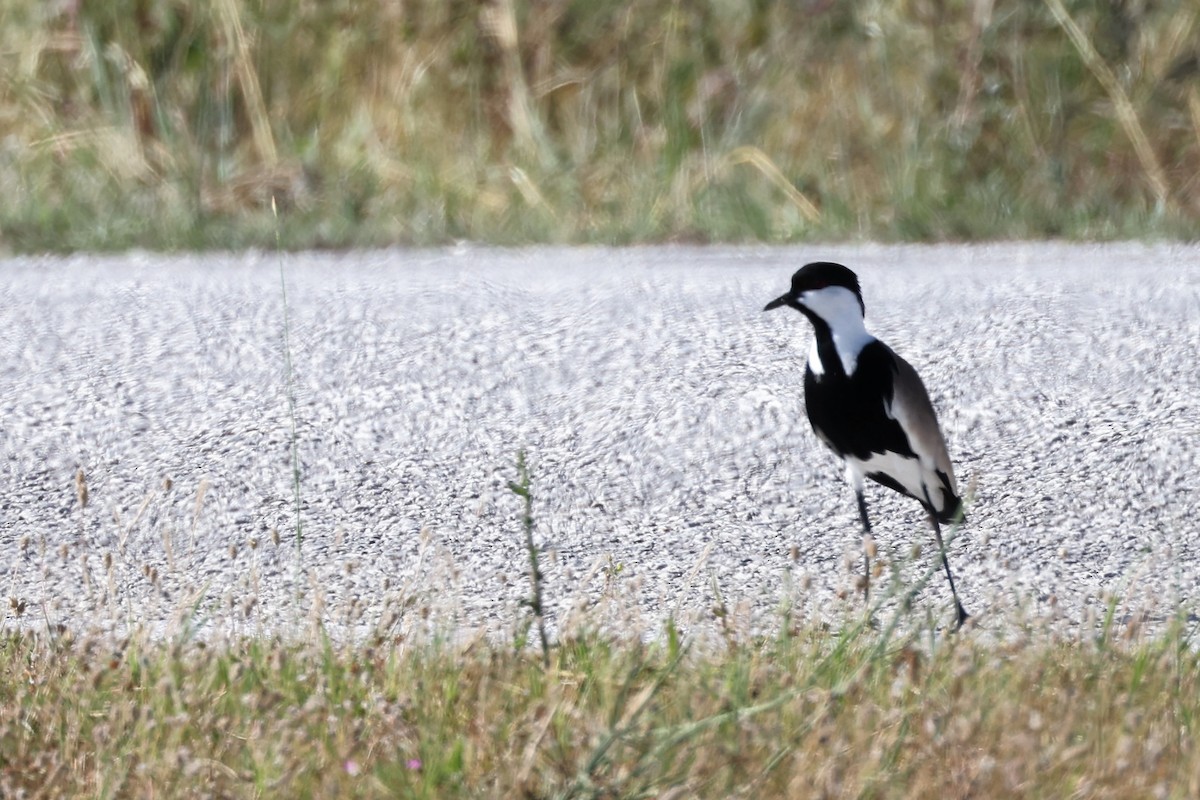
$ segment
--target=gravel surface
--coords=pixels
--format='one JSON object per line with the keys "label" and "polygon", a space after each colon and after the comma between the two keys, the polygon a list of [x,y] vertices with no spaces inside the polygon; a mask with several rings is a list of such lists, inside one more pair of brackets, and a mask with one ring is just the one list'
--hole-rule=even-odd
{"label": "gravel surface", "polygon": [[[862,560],[856,508],[837,461],[815,441],[803,412],[802,378],[810,331],[801,314],[760,311],[805,260],[838,259],[860,273],[870,328],[918,368],[938,409],[961,485],[977,487],[967,524],[949,548],[962,600],[980,627],[1003,630],[1046,619],[1077,627],[1095,625],[1114,596],[1119,619],[1159,623],[1200,598],[1200,266],[1200,249],[1188,246],[1008,244],[991,246],[581,249],[387,251],[284,256],[301,480],[302,545],[297,550],[279,256],[268,254],[30,258],[0,261],[0,579],[9,598],[6,624],[123,630],[131,625],[237,635],[324,622],[331,630],[407,636],[429,630],[507,634],[519,623],[528,586],[518,498],[508,491],[518,449],[528,453],[552,628],[580,622],[654,634],[671,615],[689,630],[770,630],[781,611],[836,622],[864,607],[853,585]],[[876,486],[868,490],[884,572],[873,584],[876,595],[915,584],[933,563],[934,549],[919,504]],[[944,625],[952,620],[948,586],[936,572],[915,603]],[[88,501],[81,508],[76,472],[83,471]]]}

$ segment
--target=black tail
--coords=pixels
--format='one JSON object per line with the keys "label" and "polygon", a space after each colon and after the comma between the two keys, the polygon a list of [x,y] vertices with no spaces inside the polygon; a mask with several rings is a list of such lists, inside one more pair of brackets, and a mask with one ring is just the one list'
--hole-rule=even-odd
{"label": "black tail", "polygon": [[965,508],[960,498],[947,492],[944,492],[945,498],[949,501],[945,505],[945,510],[941,511],[937,511],[927,507],[927,509],[939,523],[946,524],[965,523],[966,519],[965,514]]}

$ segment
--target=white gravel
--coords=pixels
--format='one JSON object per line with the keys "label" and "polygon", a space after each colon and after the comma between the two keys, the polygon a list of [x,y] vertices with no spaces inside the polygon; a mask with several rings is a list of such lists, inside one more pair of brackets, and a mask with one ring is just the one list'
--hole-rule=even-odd
{"label": "white gravel", "polygon": [[[523,447],[533,470],[536,523],[553,626],[585,607],[591,624],[633,626],[652,635],[670,615],[691,631],[722,626],[712,612],[719,591],[734,631],[778,626],[780,607],[835,622],[863,606],[851,588],[862,561],[856,509],[837,462],[814,439],[803,413],[802,376],[810,329],[800,314],[760,311],[804,261],[833,258],[857,270],[863,283],[869,325],[922,373],[939,412],[962,486],[978,485],[967,524],[950,549],[960,594],[979,626],[1003,631],[1045,618],[1088,627],[1116,596],[1119,617],[1159,624],[1200,597],[1200,249],[1192,246],[1007,244],[983,246],[850,246],[394,251],[285,255],[301,474],[303,544],[296,550],[279,256],[271,254],[33,258],[0,260],[0,571],[9,625],[177,631],[183,618],[201,634],[273,632],[317,619],[333,630],[409,635],[419,630],[508,633],[522,617],[527,586],[518,501],[506,488]],[[882,559],[907,565],[873,586],[909,586],[934,561],[920,506],[876,486],[868,491]],[[944,625],[952,619],[948,588],[937,573],[916,601]],[[75,470],[85,473],[89,503],[79,508]]]}

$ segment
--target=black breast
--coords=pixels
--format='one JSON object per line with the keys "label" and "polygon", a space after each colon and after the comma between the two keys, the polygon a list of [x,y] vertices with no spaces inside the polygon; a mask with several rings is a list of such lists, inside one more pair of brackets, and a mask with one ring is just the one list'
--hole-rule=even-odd
{"label": "black breast", "polygon": [[847,377],[831,345],[820,350],[825,371],[819,378],[809,367],[805,375],[805,397],[807,414],[815,432],[841,457],[849,455],[865,460],[873,453],[893,452],[910,457],[916,456],[898,422],[887,416],[885,405],[891,402],[896,369],[890,353],[882,343],[873,340],[861,350],[854,373]]}

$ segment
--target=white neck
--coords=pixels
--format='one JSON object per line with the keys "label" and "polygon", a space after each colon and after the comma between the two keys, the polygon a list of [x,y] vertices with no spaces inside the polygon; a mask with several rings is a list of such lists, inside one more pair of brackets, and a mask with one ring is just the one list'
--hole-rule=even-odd
{"label": "white neck", "polygon": [[[861,307],[855,293],[843,287],[827,287],[819,290],[805,292],[800,298],[800,302],[822,319],[829,326],[837,354],[846,375],[852,375],[856,369],[858,356],[864,346],[875,339],[867,330]],[[826,372],[819,356],[815,337],[809,353],[809,366],[818,377]]]}

